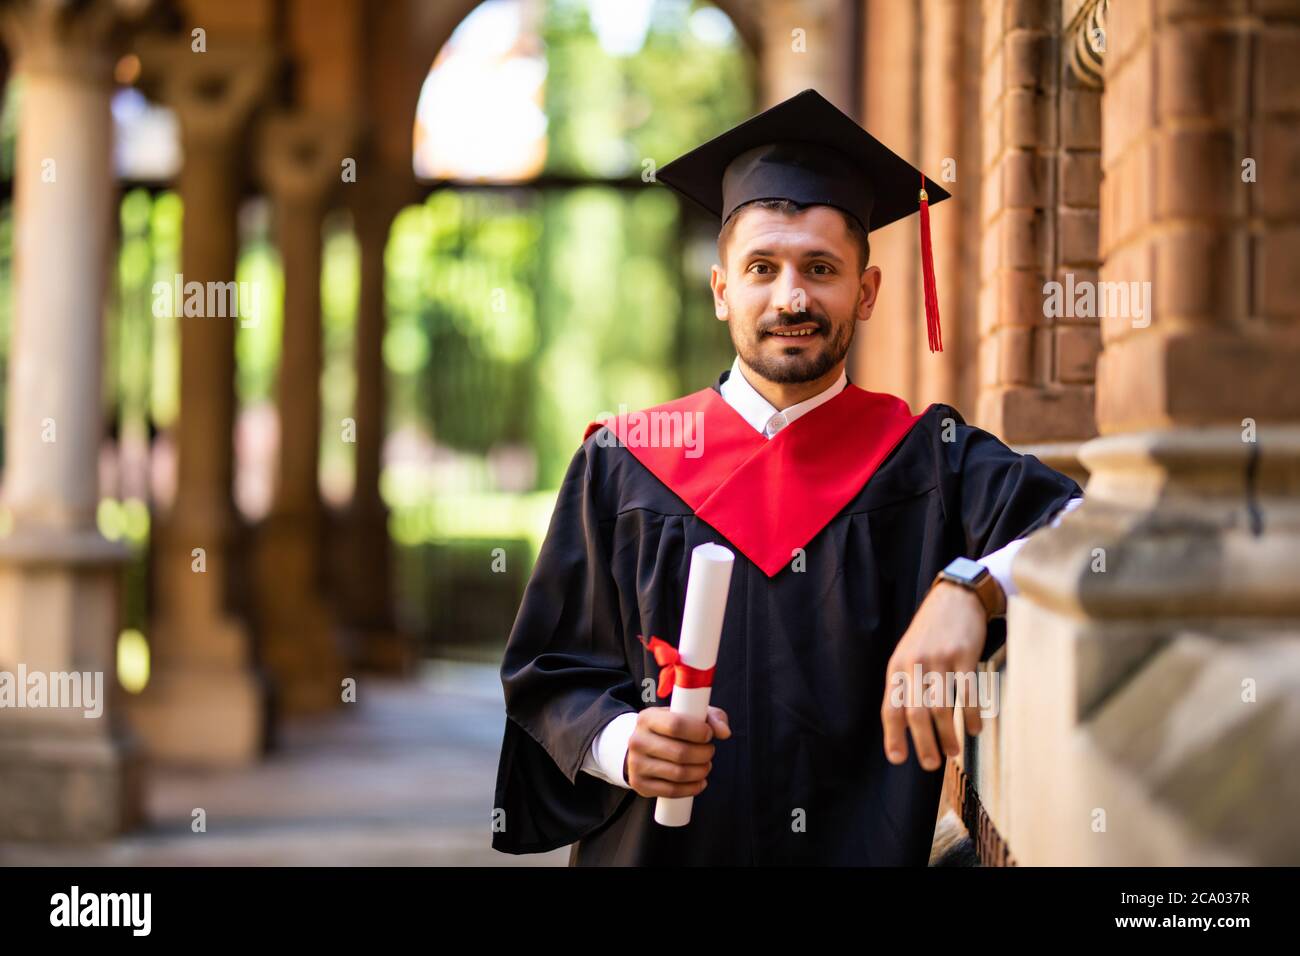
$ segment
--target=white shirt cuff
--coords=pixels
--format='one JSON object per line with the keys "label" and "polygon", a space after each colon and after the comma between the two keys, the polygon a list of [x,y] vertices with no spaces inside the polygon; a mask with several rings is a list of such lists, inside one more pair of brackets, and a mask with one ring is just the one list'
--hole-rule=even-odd
{"label": "white shirt cuff", "polygon": [[[1027,539],[1019,537],[1002,548],[979,559],[977,563],[983,565],[998,582],[1008,599],[1018,593],[1011,575],[1011,566],[1016,555]],[[1081,505],[1084,499],[1080,496],[1069,500],[1053,517],[1049,526],[1057,527],[1064,515]]]}
{"label": "white shirt cuff", "polygon": [[623,777],[623,767],[631,736],[635,728],[637,717],[637,712],[627,712],[612,719],[595,735],[591,749],[584,759],[581,769],[610,783],[626,789],[632,789]]}

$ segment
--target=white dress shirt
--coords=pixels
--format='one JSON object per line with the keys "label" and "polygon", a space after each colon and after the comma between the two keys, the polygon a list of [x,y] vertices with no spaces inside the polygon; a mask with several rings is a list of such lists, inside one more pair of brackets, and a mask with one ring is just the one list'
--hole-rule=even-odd
{"label": "white dress shirt", "polygon": [[[846,372],[842,370],[838,378],[831,386],[809,399],[778,411],[752,386],[742,373],[737,355],[727,379],[720,386],[721,395],[750,425],[769,439],[798,418],[839,394],[847,385]],[[623,766],[630,738],[636,724],[637,712],[628,712],[615,717],[598,732],[582,765],[582,770],[618,786],[631,788],[623,778]],[[1026,539],[1020,538],[978,560],[1001,585],[1008,598],[1018,593],[1009,571],[1012,561]],[[1064,515],[1082,503],[1081,496],[1070,500],[1051,521],[1051,526],[1056,526]]]}

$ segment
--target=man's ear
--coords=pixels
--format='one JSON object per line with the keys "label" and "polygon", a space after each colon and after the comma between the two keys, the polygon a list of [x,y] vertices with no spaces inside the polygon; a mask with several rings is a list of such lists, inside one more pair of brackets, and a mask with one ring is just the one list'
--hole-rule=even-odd
{"label": "man's ear", "polygon": [[715,263],[711,269],[710,284],[714,294],[715,314],[720,321],[727,321],[729,317],[729,310],[725,300],[726,274],[722,266]]}
{"label": "man's ear", "polygon": [[866,321],[870,319],[877,300],[883,276],[879,266],[869,266],[863,270],[860,279],[860,294],[857,310],[855,317],[858,321]]}

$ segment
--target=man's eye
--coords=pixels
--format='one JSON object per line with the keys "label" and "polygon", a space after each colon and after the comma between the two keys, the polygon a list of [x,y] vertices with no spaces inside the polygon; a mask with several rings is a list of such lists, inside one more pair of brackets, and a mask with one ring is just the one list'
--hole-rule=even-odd
{"label": "man's eye", "polygon": [[758,268],[771,268],[765,263],[754,263],[750,268],[751,272]]}
{"label": "man's eye", "polygon": [[823,275],[830,274],[832,270],[831,270],[830,266],[824,263],[818,263],[813,265],[813,269],[824,269],[827,271],[818,274]]}

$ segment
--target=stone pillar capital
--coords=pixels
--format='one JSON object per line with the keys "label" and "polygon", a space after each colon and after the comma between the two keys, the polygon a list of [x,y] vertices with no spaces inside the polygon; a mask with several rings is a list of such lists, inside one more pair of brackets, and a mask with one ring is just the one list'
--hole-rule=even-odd
{"label": "stone pillar capital", "polygon": [[277,59],[272,48],[259,44],[218,47],[199,53],[193,52],[189,40],[160,40],[151,38],[135,45],[142,64],[142,83],[151,93],[176,112],[187,149],[186,161],[191,163],[198,155],[231,147],[242,132],[269,86],[274,75]]}
{"label": "stone pillar capital", "polygon": [[357,125],[353,117],[320,113],[296,112],[269,116],[262,124],[258,156],[258,165],[263,184],[279,206],[320,206],[331,196],[333,189],[343,183],[343,164],[356,142]]}
{"label": "stone pillar capital", "polygon": [[161,0],[82,0],[74,3],[67,0],[16,0],[5,4],[0,13],[0,32],[13,52],[19,71],[26,73],[51,73],[69,78],[79,78],[96,83],[108,83],[111,77],[116,53],[132,30],[145,26],[152,14],[165,5]]}

